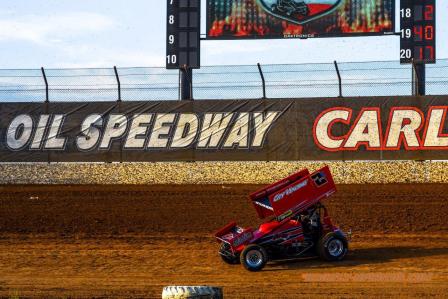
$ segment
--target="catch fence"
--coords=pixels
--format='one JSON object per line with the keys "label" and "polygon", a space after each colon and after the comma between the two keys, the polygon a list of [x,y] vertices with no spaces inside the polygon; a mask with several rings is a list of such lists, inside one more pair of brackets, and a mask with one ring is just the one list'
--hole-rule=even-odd
{"label": "catch fence", "polygon": [[[210,99],[255,99],[265,97],[269,99],[288,98],[339,97],[411,95],[413,87],[412,65],[402,65],[396,61],[384,61],[380,62],[357,62],[306,64],[246,65],[222,66],[206,66],[193,71],[193,94],[195,100]],[[113,101],[117,100],[128,101],[175,100],[179,99],[179,72],[159,67],[150,67],[116,68],[105,68],[59,69],[0,69],[0,102],[28,102],[53,101],[72,102],[95,101]],[[442,95],[448,93],[448,59],[441,59],[434,65],[426,65],[426,95]]]}

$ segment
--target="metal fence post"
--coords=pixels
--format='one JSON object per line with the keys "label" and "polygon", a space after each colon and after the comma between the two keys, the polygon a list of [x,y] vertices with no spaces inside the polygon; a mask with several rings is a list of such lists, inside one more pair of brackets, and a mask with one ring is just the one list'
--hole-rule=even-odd
{"label": "metal fence post", "polygon": [[45,102],[49,103],[49,88],[47,79],[46,74],[44,68],[45,67],[41,67],[41,70],[43,78],[45,83],[46,91],[46,97]]}
{"label": "metal fence post", "polygon": [[343,97],[342,92],[342,80],[340,72],[338,66],[337,62],[335,59],[334,63],[338,78],[339,88],[339,96],[337,97]]}
{"label": "metal fence post", "polygon": [[[45,113],[48,114],[49,114],[49,87],[45,71],[44,67],[41,67],[41,70],[43,78],[45,83],[46,91],[46,98],[44,104],[45,102]],[[47,151],[47,164],[51,164],[51,152],[49,151]],[[46,140],[49,138],[47,137],[44,139]]]}
{"label": "metal fence post", "polygon": [[412,59],[411,63],[412,79],[411,85],[412,91],[412,96],[416,96],[417,94],[418,86],[418,79],[416,77],[418,76],[415,69],[415,63],[413,59]]}
{"label": "metal fence post", "polygon": [[179,68],[180,77],[179,88],[180,92],[180,96],[181,100],[194,100],[193,95],[193,70],[188,65],[184,65]]}
{"label": "metal fence post", "polygon": [[[118,101],[117,99],[118,105],[118,112],[121,112],[121,104],[120,104],[122,100],[121,97],[121,84],[117,69],[116,65],[115,67],[114,65],[114,71],[117,83],[118,93]],[[123,159],[123,140],[124,139],[120,138],[120,161],[118,162],[122,163]]]}
{"label": "metal fence post", "polygon": [[426,94],[426,88],[425,84],[426,78],[426,73],[425,64],[421,63],[415,63],[414,59],[412,59],[412,89],[412,95],[417,96],[422,96]]}
{"label": "metal fence post", "polygon": [[118,102],[121,102],[122,101],[121,96],[121,85],[120,80],[116,66],[114,66],[114,71],[117,82],[118,90]]}
{"label": "metal fence post", "polygon": [[181,76],[182,76],[180,71],[179,70],[178,77],[178,100],[182,100],[182,94],[181,96],[182,90],[181,86],[182,82]]}
{"label": "metal fence post", "polygon": [[262,82],[262,85],[263,95],[262,99],[266,99],[266,87],[264,75],[261,67],[260,63],[257,63],[258,68]]}

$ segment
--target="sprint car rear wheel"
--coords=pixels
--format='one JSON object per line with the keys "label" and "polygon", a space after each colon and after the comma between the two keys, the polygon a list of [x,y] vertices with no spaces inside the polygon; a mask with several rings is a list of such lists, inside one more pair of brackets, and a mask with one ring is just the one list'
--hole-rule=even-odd
{"label": "sprint car rear wheel", "polygon": [[230,245],[224,242],[222,242],[220,248],[219,253],[223,261],[228,264],[238,264],[240,260],[239,261],[239,256],[235,256],[231,254],[230,249]]}
{"label": "sprint car rear wheel", "polygon": [[345,256],[348,250],[348,244],[347,240],[343,234],[341,233],[330,232],[324,236],[319,240],[317,248],[319,256],[323,259],[327,261],[337,261],[342,260]]}
{"label": "sprint car rear wheel", "polygon": [[268,260],[268,255],[265,249],[259,245],[253,244],[245,247],[240,256],[240,261],[241,263],[247,270],[252,271],[259,271],[264,268]]}

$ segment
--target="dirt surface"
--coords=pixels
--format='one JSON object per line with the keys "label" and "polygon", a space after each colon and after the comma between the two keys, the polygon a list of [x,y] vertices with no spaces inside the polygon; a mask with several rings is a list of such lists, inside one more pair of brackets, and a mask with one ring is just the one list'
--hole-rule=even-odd
{"label": "dirt surface", "polygon": [[217,245],[211,236],[212,232],[232,220],[238,220],[241,225],[252,225],[259,223],[246,195],[259,187],[254,185],[206,186],[0,186],[0,296],[47,297],[160,297],[162,287],[168,285],[209,284],[223,286],[226,298],[371,297],[448,297],[448,185],[339,185],[339,192],[326,202],[334,221],[345,229],[351,228],[355,234],[347,260],[337,263],[324,263],[317,259],[284,263],[272,263],[259,273],[249,273],[239,266],[224,265],[217,255]]}

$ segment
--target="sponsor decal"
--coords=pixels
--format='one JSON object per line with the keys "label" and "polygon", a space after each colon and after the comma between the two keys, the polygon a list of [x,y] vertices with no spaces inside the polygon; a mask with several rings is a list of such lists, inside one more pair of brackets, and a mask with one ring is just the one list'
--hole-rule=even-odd
{"label": "sponsor decal", "polygon": [[[85,117],[79,125],[79,132],[74,141],[78,150],[84,152],[97,150],[105,151],[110,149],[114,141],[120,141],[124,150],[173,149],[193,148],[198,149],[246,149],[263,147],[267,134],[280,114],[279,110],[266,112],[212,113],[197,114],[193,113],[154,113],[127,115],[123,114],[112,114],[104,116],[100,114],[92,114]],[[27,150],[64,150],[69,137],[64,136],[63,127],[68,115],[62,114],[46,114],[36,115],[22,114],[15,117],[7,126],[5,142],[8,148],[14,151]]]}
{"label": "sponsor decal", "polygon": [[[446,120],[448,110],[448,106],[430,106],[426,115],[419,109],[415,107],[391,107],[387,121],[387,125],[384,132],[382,127],[381,112],[380,107],[365,107],[355,116],[351,108],[341,107],[336,107],[325,110],[315,119],[313,130],[314,142],[320,149],[331,152],[344,151],[356,151],[363,145],[367,151],[397,151],[404,147],[407,150],[427,150],[448,149],[448,128]],[[336,134],[333,129],[336,124],[342,124],[347,130],[347,134]]]}
{"label": "sponsor decal", "polygon": [[308,184],[308,180],[304,180],[304,181],[297,184],[293,186],[288,188],[282,192],[275,195],[273,199],[274,202],[276,202],[293,193],[304,187]]}
{"label": "sponsor decal", "polygon": [[292,210],[289,210],[287,211],[281,215],[279,216],[278,217],[278,221],[281,221],[290,216],[293,214]]}
{"label": "sponsor decal", "polygon": [[317,187],[319,187],[327,183],[328,181],[324,172],[319,172],[311,176],[312,179]]}
{"label": "sponsor decal", "polygon": [[232,243],[234,247],[237,247],[243,244],[251,239],[252,239],[253,235],[251,231],[247,231],[239,235],[234,239],[233,243]]}

